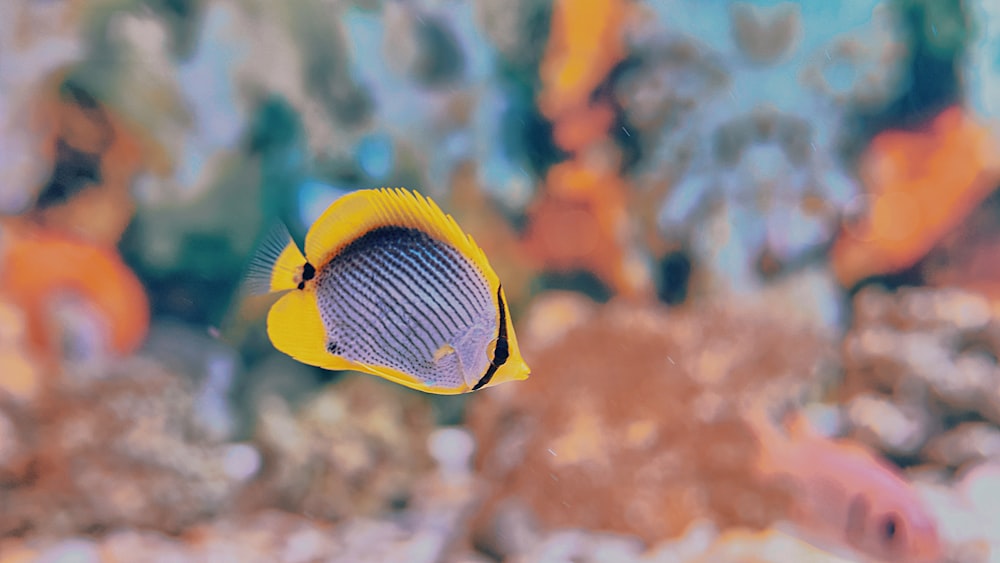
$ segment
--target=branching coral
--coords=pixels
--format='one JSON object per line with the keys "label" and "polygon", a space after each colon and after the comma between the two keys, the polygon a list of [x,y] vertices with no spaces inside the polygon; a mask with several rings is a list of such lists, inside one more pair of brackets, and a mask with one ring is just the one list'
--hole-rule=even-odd
{"label": "branching coral", "polygon": [[[484,506],[479,527],[480,540],[494,549],[526,549],[514,541],[523,525],[535,531],[563,527],[578,527],[635,534],[651,542],[677,535],[697,518],[709,518],[724,526],[742,523],[759,527],[779,516],[787,499],[780,490],[762,488],[747,469],[756,452],[751,431],[736,415],[742,400],[786,400],[814,386],[827,350],[824,341],[806,331],[795,331],[756,312],[719,309],[670,313],[613,302],[599,308],[583,299],[562,297],[539,300],[524,323],[523,341],[538,343],[525,353],[534,368],[531,383],[500,393],[473,397],[469,424],[482,445],[476,459],[479,473],[497,485],[490,501]],[[534,340],[535,333],[548,336]]]}
{"label": "branching coral", "polygon": [[[651,191],[666,183],[675,184],[658,212],[659,232],[691,247],[697,262],[713,274],[713,287],[747,292],[762,284],[756,264],[763,253],[769,253],[781,263],[793,262],[830,241],[838,226],[839,210],[850,201],[857,188],[839,161],[838,148],[848,107],[881,103],[897,87],[899,44],[889,11],[875,3],[754,6],[747,4],[709,4],[677,0],[655,3],[655,15],[632,38],[637,52],[647,54],[622,81],[648,87],[625,95],[626,115],[647,131],[643,146],[653,156],[641,168],[640,186]],[[657,52],[671,55],[663,59],[653,58]]]}

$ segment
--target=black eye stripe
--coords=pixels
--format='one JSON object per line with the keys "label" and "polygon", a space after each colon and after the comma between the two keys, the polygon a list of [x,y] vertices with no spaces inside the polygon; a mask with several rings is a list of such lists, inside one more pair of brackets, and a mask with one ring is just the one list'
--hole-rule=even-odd
{"label": "black eye stripe", "polygon": [[499,319],[499,324],[497,340],[493,358],[485,374],[476,384],[472,390],[477,390],[488,384],[497,371],[509,358],[509,346],[507,336],[505,305],[502,296],[502,289],[498,285],[497,299],[498,297]]}

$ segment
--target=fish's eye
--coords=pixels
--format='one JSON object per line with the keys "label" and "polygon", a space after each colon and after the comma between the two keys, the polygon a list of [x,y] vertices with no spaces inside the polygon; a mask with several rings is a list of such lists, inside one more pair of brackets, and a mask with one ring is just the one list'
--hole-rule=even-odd
{"label": "fish's eye", "polygon": [[894,544],[900,536],[902,531],[902,526],[897,514],[891,513],[884,516],[880,521],[878,531],[881,541],[886,544]]}

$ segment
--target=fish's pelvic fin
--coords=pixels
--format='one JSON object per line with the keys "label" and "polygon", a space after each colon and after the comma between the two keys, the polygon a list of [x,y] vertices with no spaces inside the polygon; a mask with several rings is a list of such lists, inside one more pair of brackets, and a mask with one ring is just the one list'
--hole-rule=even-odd
{"label": "fish's pelvic fin", "polygon": [[433,356],[433,361],[437,362],[449,354],[456,353],[455,349],[450,344],[446,343],[440,347],[435,352]]}
{"label": "fish's pelvic fin", "polygon": [[261,238],[249,262],[242,286],[245,294],[258,295],[295,289],[300,285],[303,267],[307,261],[294,241],[284,223],[278,222]]}

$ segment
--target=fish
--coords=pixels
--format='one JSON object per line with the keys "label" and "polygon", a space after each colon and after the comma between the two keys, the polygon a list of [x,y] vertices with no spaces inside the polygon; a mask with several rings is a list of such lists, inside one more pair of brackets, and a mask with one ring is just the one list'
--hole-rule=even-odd
{"label": "fish", "polygon": [[305,233],[304,254],[281,223],[265,237],[251,261],[246,280],[252,294],[282,294],[267,311],[267,335],[276,349],[300,362],[330,370],[352,370],[377,376],[410,388],[432,394],[461,394],[529,377],[530,369],[521,356],[504,289],[481,248],[434,201],[404,187],[354,190],[333,201]]}
{"label": "fish", "polygon": [[756,408],[744,413],[761,446],[755,469],[763,480],[779,480],[793,491],[790,522],[800,537],[823,548],[845,548],[879,561],[926,563],[940,560],[944,554],[936,523],[917,492],[892,465],[859,443],[843,439],[832,439],[820,434],[800,411],[793,411],[784,417],[787,434],[772,422],[764,409]]}

